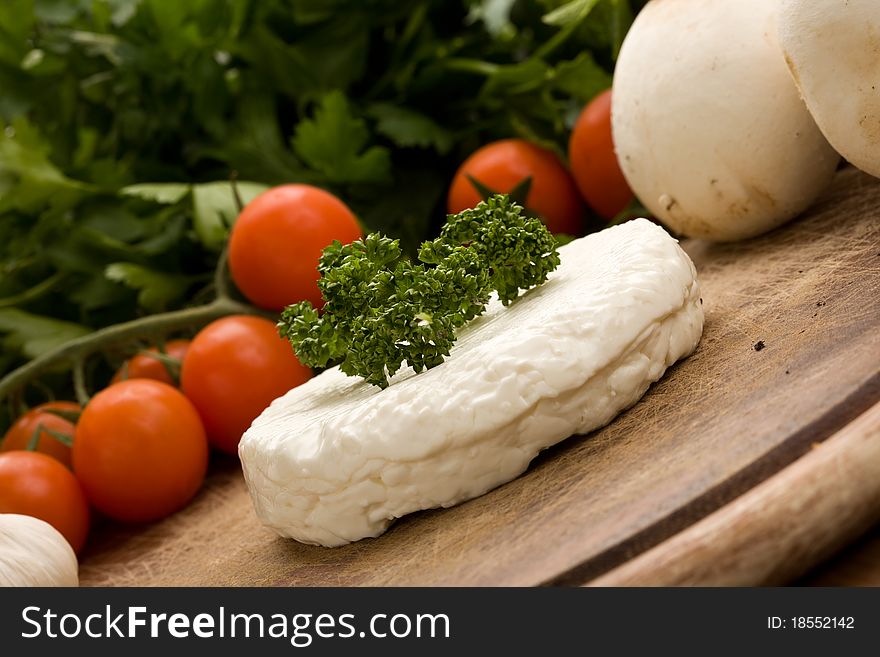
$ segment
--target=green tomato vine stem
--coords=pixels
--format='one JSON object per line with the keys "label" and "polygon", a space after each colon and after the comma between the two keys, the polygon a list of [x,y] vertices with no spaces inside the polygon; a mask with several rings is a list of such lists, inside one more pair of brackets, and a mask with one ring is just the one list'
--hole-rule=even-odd
{"label": "green tomato vine stem", "polygon": [[78,355],[72,359],[72,363],[73,383],[75,395],[79,404],[84,407],[90,399],[90,396],[87,389],[85,374],[85,355]]}
{"label": "green tomato vine stem", "polygon": [[133,342],[147,336],[154,336],[158,339],[173,331],[206,324],[215,319],[234,314],[260,315],[275,318],[275,316],[233,298],[231,294],[227,264],[227,253],[225,248],[218,259],[213,282],[215,297],[213,301],[203,305],[151,315],[100,329],[64,344],[31,360],[0,379],[0,401],[6,399],[15,400],[25,386],[35,381],[44,373],[64,365],[71,369],[76,400],[84,406],[90,398],[86,383],[85,364],[90,357],[112,346]]}
{"label": "green tomato vine stem", "polygon": [[162,333],[207,323],[214,319],[233,314],[261,314],[258,310],[247,304],[228,298],[219,297],[210,303],[200,306],[148,316],[100,329],[67,343],[28,362],[10,373],[0,381],[0,399],[5,398],[13,391],[22,387],[41,374],[61,364],[67,364],[73,367],[74,383],[80,403],[89,399],[84,386],[84,377],[80,374],[86,358],[112,345],[123,343],[154,333]]}
{"label": "green tomato vine stem", "polygon": [[228,267],[228,248],[224,248],[219,256],[213,278],[213,286],[216,300],[232,300],[229,282],[230,278]]}

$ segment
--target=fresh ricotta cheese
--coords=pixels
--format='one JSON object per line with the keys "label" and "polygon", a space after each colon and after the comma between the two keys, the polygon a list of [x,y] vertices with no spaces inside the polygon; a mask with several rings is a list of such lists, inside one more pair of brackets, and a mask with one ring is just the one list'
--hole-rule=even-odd
{"label": "fresh ricotta cheese", "polygon": [[239,447],[240,460],[258,517],[281,535],[312,544],[335,546],[383,533],[394,519],[418,510],[450,506],[480,495],[520,475],[540,451],[574,434],[585,433],[609,423],[619,412],[634,404],[671,364],[694,351],[702,333],[703,315],[696,273],[688,257],[663,229],[642,218],[584,237],[560,248],[561,264],[545,284],[531,290],[507,308],[493,299],[485,314],[465,327],[445,363],[418,375],[402,369],[384,391],[332,368],[274,401],[244,434]]}

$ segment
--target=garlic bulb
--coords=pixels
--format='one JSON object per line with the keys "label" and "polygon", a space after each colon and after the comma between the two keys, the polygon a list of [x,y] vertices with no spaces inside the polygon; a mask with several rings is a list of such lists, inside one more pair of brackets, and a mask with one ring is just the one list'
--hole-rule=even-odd
{"label": "garlic bulb", "polygon": [[0,514],[0,586],[78,586],[78,563],[75,553],[64,537],[51,525],[37,518],[16,514]]}

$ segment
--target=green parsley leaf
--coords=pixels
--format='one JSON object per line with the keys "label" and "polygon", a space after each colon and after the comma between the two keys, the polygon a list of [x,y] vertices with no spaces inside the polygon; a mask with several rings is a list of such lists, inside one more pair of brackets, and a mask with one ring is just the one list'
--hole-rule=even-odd
{"label": "green parsley leaf", "polygon": [[354,117],[345,95],[336,91],[325,96],[316,110],[312,119],[303,120],[298,124],[292,143],[295,152],[311,168],[321,173],[328,182],[340,184],[349,183],[379,183],[388,181],[390,176],[390,155],[387,149],[379,146],[367,147],[370,133],[364,120]]}
{"label": "green parsley leaf", "polygon": [[124,196],[131,196],[151,201],[162,204],[175,204],[184,198],[190,191],[190,185],[179,183],[143,183],[126,186],[119,190],[119,193]]}
{"label": "green parsley leaf", "polygon": [[571,1],[549,12],[542,17],[542,21],[546,24],[561,27],[581,22],[593,9],[598,4],[599,0],[571,0]]}
{"label": "green parsley leaf", "polygon": [[485,311],[493,290],[504,305],[510,305],[522,291],[543,283],[560,262],[556,241],[540,220],[523,215],[523,209],[504,195],[496,195],[468,210],[449,216],[438,238],[422,243],[416,264],[405,257],[398,241],[375,233],[345,246],[337,241],[325,249],[319,263],[319,288],[326,302],[321,315],[306,301],[285,308],[278,325],[280,334],[290,340],[301,362],[312,367],[324,367],[337,363],[344,374],[361,376],[369,383],[384,389],[405,361],[417,373],[441,364],[455,343],[457,330]]}
{"label": "green parsley leaf", "polygon": [[[220,251],[230,229],[239,213],[231,183],[227,181],[197,184],[192,187],[193,201],[193,222],[196,233],[203,245],[210,250]],[[235,184],[242,203],[245,205],[269,187],[259,183],[242,181]]]}
{"label": "green parsley leaf", "polygon": [[25,118],[19,118],[10,125],[5,126],[0,134],[0,213],[12,209],[33,212],[50,206],[57,209],[66,209],[91,190],[89,186],[67,177],[50,161],[48,155],[50,148],[36,129]]}
{"label": "green parsley leaf", "polygon": [[18,308],[0,309],[0,333],[6,334],[3,340],[4,349],[12,351],[19,351],[29,358],[34,358],[59,346],[64,343],[87,334],[91,329],[71,322],[67,322],[26,312]]}
{"label": "green parsley leaf", "polygon": [[490,35],[496,38],[510,36],[515,33],[516,29],[511,19],[510,14],[517,0],[481,0],[473,4],[467,17],[469,22],[482,21]]}
{"label": "green parsley leaf", "polygon": [[601,67],[597,63],[588,51],[584,51],[572,60],[563,61],[557,67],[555,72],[554,85],[556,89],[578,100],[581,104],[585,104],[591,100],[598,94],[611,86],[611,76]]}
{"label": "green parsley leaf", "polygon": [[108,265],[105,271],[105,275],[109,280],[122,283],[130,287],[138,290],[138,302],[141,307],[151,312],[161,312],[185,294],[192,281],[189,277],[156,271],[136,264],[119,262]]}
{"label": "green parsley leaf", "polygon": [[374,103],[367,108],[367,113],[376,120],[376,131],[392,140],[397,146],[410,147],[432,148],[441,154],[447,153],[453,145],[453,136],[450,131],[442,127],[429,117],[424,114],[408,108],[388,103]]}

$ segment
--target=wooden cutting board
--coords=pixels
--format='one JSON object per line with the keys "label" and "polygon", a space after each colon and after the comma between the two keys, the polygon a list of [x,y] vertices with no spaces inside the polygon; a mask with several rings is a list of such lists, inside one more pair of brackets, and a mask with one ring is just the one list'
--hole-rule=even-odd
{"label": "wooden cutting board", "polygon": [[[423,512],[401,519],[384,536],[333,549],[307,546],[277,537],[257,521],[236,460],[216,458],[204,490],[188,508],[161,522],[145,527],[120,527],[106,523],[95,531],[80,566],[83,585],[512,585],[579,584],[624,571],[624,583],[648,582],[660,566],[691,571],[697,562],[750,551],[723,520],[725,513],[736,512],[740,537],[761,521],[779,527],[774,517],[762,513],[766,486],[781,481],[785,499],[807,500],[812,486],[788,482],[818,444],[856,422],[862,433],[874,431],[863,416],[880,397],[880,182],[849,168],[839,172],[831,189],[803,218],[765,236],[739,244],[685,243],[702,283],[706,318],[704,335],[696,354],[671,369],[637,405],[603,429],[588,436],[576,436],[541,454],[522,477],[456,508]],[[829,547],[880,515],[879,504],[836,532],[833,523],[822,530]],[[787,515],[796,532],[810,542],[816,519],[805,514],[803,523]],[[760,563],[793,558],[774,547]],[[749,571],[736,582],[759,583],[768,576]],[[681,582],[712,582],[712,577],[682,578]],[[712,554],[692,548],[706,545],[709,536]],[[852,449],[846,443],[837,450],[845,455]],[[714,521],[716,535],[704,529]],[[849,480],[858,497],[857,478]]]}

